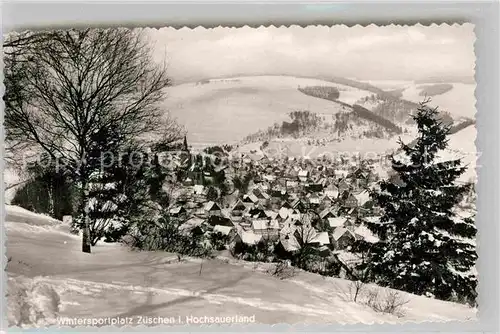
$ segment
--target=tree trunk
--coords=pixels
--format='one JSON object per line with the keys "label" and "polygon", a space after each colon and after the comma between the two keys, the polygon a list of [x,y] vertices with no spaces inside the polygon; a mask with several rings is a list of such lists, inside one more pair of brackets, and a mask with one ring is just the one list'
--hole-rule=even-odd
{"label": "tree trunk", "polygon": [[82,196],[81,200],[83,205],[80,207],[83,207],[82,214],[82,220],[84,224],[82,234],[82,252],[87,253],[91,253],[91,248],[90,225],[89,209],[88,188],[88,184],[84,177],[82,177]]}
{"label": "tree trunk", "polygon": [[54,190],[54,183],[53,179],[50,179],[50,181],[48,189],[48,193],[49,201],[48,200],[49,206],[49,210],[48,214],[52,217],[56,218],[57,220],[57,217],[55,217],[55,209]]}

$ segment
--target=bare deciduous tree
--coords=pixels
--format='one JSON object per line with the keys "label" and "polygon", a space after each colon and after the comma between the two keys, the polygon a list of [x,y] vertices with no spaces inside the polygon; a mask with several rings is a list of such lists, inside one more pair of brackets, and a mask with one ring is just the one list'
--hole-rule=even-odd
{"label": "bare deciduous tree", "polygon": [[5,57],[5,116],[6,140],[15,151],[15,156],[24,151],[47,153],[59,166],[63,166],[78,185],[81,199],[78,210],[84,224],[82,251],[90,253],[89,223],[85,208],[88,203],[88,178],[99,166],[88,161],[89,153],[98,147],[97,137],[113,132],[110,144],[116,148],[134,140],[148,142],[159,139],[174,140],[180,134],[179,129],[168,117],[159,104],[165,97],[164,89],[171,84],[165,63],[159,64],[153,60],[151,50],[145,37],[136,31],[125,29],[87,29],[77,30],[42,32],[29,32],[7,36],[4,43]]}

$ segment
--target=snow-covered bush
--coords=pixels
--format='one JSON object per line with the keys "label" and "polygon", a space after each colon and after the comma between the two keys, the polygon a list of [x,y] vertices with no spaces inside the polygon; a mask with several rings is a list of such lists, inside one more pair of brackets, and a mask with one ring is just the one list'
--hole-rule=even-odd
{"label": "snow-covered bush", "polygon": [[404,297],[401,292],[391,289],[387,289],[373,288],[368,291],[365,303],[374,310],[378,312],[393,314],[399,317],[404,316],[404,312],[403,308],[405,304],[406,304],[410,301]]}
{"label": "snow-covered bush", "polygon": [[206,231],[201,227],[197,227],[191,230],[184,230],[179,228],[182,222],[174,218],[170,217],[168,213],[164,213],[158,218],[145,218],[141,221],[136,223],[125,238],[132,247],[140,250],[155,251],[161,250],[184,255],[200,257],[206,257],[211,255],[211,248],[206,241],[205,235]]}
{"label": "snow-covered bush", "polygon": [[274,267],[269,268],[267,272],[271,275],[278,278],[282,280],[294,277],[296,274],[295,268],[287,261],[280,261],[273,266]]}

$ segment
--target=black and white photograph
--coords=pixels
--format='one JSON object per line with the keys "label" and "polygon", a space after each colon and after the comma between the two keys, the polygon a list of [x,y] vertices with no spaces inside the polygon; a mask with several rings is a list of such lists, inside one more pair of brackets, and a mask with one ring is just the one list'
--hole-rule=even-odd
{"label": "black and white photograph", "polygon": [[477,298],[476,201],[477,169],[476,124],[474,24],[285,26],[190,28],[92,28],[12,31],[3,35],[4,79],[4,153],[7,323],[11,328],[46,328],[193,326],[247,324],[334,324],[475,321],[479,307]]}

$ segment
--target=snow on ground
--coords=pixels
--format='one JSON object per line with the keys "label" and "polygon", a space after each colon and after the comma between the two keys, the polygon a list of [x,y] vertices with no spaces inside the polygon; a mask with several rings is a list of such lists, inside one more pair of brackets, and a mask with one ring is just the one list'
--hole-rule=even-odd
{"label": "snow on ground", "polygon": [[[298,140],[290,138],[278,139],[271,141],[265,151],[270,155],[279,156],[280,154],[295,157],[305,157],[314,158],[325,155],[335,158],[341,156],[355,158],[359,156],[366,159],[380,159],[381,163],[385,164],[389,163],[386,159],[385,154],[400,147],[396,138],[387,139],[369,138],[347,138],[339,142],[335,141],[330,142],[322,146],[308,145],[306,140]],[[242,145],[238,148],[238,152],[245,153],[249,153],[253,151],[259,151],[259,147],[262,143],[249,143],[251,144]],[[414,134],[403,134],[400,136],[404,142],[411,142],[414,138]]]}
{"label": "snow on ground", "polygon": [[447,161],[462,158],[462,163],[468,167],[465,173],[460,177],[460,181],[466,182],[477,178],[477,173],[476,168],[481,168],[477,164],[477,160],[479,152],[477,152],[477,148],[475,142],[477,135],[477,130],[474,124],[456,133],[449,136],[448,148],[439,154],[438,161]]}
{"label": "snow on ground", "polygon": [[176,324],[183,324],[187,316],[255,316],[256,323],[341,323],[399,321],[433,321],[466,320],[475,319],[475,310],[462,305],[402,293],[410,302],[404,306],[404,317],[400,318],[390,314],[378,313],[363,304],[351,302],[348,297],[349,282],[341,279],[326,278],[310,273],[300,272],[290,280],[279,280],[258,269],[258,265],[231,260],[210,260],[190,259],[179,262],[176,255],[160,252],[134,252],[121,245],[101,243],[94,247],[91,255],[80,252],[80,238],[64,232],[58,222],[54,220],[51,229],[46,217],[26,212],[7,205],[7,212],[14,218],[7,222],[8,290],[8,315],[9,325],[30,326],[62,325],[59,321],[65,317],[128,317],[136,324],[139,316],[168,317]]}
{"label": "snow on ground", "polygon": [[[475,119],[476,110],[475,105],[476,101],[474,92],[476,85],[472,84],[456,83],[449,83],[453,85],[453,89],[443,94],[437,95],[431,97],[431,105],[439,107],[440,110],[448,111],[455,118],[465,117]],[[419,95],[421,91],[420,87],[426,85],[419,84],[415,84],[407,87],[403,92],[402,98],[416,103],[421,102],[424,98],[423,96]]]}
{"label": "snow on ground", "polygon": [[413,81],[397,80],[358,80],[360,81],[368,83],[374,86],[383,90],[395,90],[405,88],[410,86],[413,85]]}
{"label": "snow on ground", "polygon": [[194,147],[218,144],[229,144],[239,141],[248,135],[267,128],[277,122],[290,121],[288,114],[293,111],[300,110],[307,110],[324,115],[331,115],[338,111],[330,101],[309,96],[298,91],[298,87],[313,86],[323,86],[338,87],[340,91],[340,100],[347,103],[353,103],[360,98],[371,94],[358,89],[321,80],[282,76],[257,76],[253,77],[242,77],[227,79],[215,79],[203,84],[199,83],[188,83],[170,87],[167,91],[168,97],[165,101],[164,106],[179,123],[186,127],[188,134],[188,140]]}
{"label": "snow on ground", "polygon": [[3,176],[3,180],[5,185],[5,188],[4,199],[6,203],[10,203],[14,197],[16,189],[19,187],[15,185],[21,181],[21,179],[17,172],[13,169],[6,166],[4,170]]}

